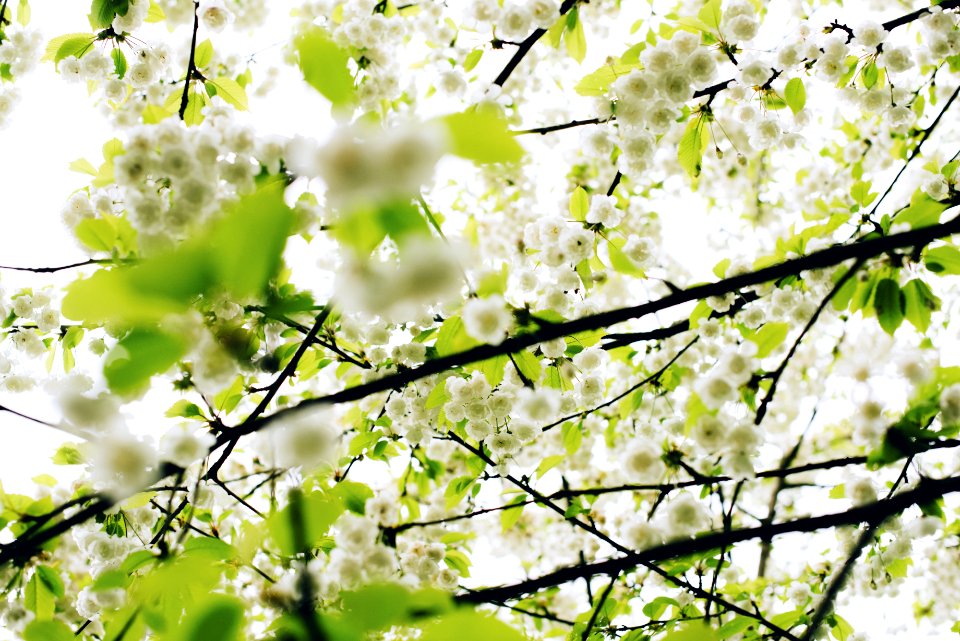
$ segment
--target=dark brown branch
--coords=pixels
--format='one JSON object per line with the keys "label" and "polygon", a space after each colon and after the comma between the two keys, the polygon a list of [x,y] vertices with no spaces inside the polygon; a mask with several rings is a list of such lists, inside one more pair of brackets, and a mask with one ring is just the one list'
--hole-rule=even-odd
{"label": "dark brown branch", "polygon": [[557,420],[541,428],[541,432],[545,432],[570,420],[586,417],[587,415],[605,408],[613,404],[639,389],[650,383],[656,383],[665,372],[671,366],[688,350],[696,343],[699,337],[696,337],[680,350],[664,365],[658,370],[614,397],[590,409],[575,413]]}
{"label": "dark brown branch", "polygon": [[303,401],[297,405],[243,424],[218,437],[215,448],[246,434],[255,432],[284,416],[311,406],[330,405],[354,401],[385,391],[401,388],[407,384],[448,370],[523,350],[529,347],[558,338],[606,327],[625,321],[639,318],[686,303],[714,296],[721,296],[746,288],[798,274],[804,271],[828,268],[852,259],[869,259],[898,248],[924,246],[934,240],[960,232],[960,216],[946,222],[883,237],[839,245],[750,272],[736,275],[713,283],[696,285],[650,302],[585,316],[569,321],[544,325],[534,332],[512,336],[497,345],[482,345],[460,352],[433,359],[419,366],[327,395]]}
{"label": "dark brown branch", "polygon": [[182,96],[178,113],[180,120],[184,120],[189,100],[189,93],[190,85],[197,71],[195,62],[195,58],[197,43],[197,37],[199,26],[199,0],[195,0],[194,5],[194,16],[192,32],[191,47]]}
{"label": "dark brown branch", "polygon": [[641,564],[653,563],[707,551],[767,536],[772,537],[790,533],[812,532],[823,529],[867,523],[878,523],[915,505],[928,502],[948,494],[960,491],[960,476],[937,480],[923,479],[917,487],[890,498],[836,513],[795,519],[765,526],[704,534],[691,539],[674,541],[642,551],[586,565],[569,566],[542,576],[510,585],[479,590],[456,597],[459,602],[482,603],[489,600],[504,601],[590,576],[603,575],[630,570]]}
{"label": "dark brown branch", "polygon": [[[639,563],[666,581],[682,588],[695,596],[723,606],[728,610],[756,620],[780,637],[793,641],[798,641],[795,636],[768,620],[758,612],[751,612],[701,588],[692,584],[680,577],[674,576],[648,560]],[[570,524],[586,532],[620,552],[630,555],[632,551],[598,529],[593,524],[566,515],[566,510],[536,490],[526,482],[508,474],[501,477],[528,494],[538,503],[562,516]],[[488,465],[494,465],[494,461],[482,450],[469,444],[454,432],[448,432],[448,437],[475,455]],[[585,563],[576,567],[586,567]],[[608,574],[612,575],[615,570],[611,570]]]}
{"label": "dark brown branch", "polygon": [[[495,85],[502,87],[516,68],[534,45],[541,37],[547,33],[547,30],[538,28],[519,44],[517,49],[514,54],[494,81]],[[564,0],[560,8],[560,15],[566,15],[579,0]]]}
{"label": "dark brown branch", "polygon": [[554,132],[582,126],[600,124],[608,122],[611,119],[589,118],[591,119],[575,120],[560,124],[535,128],[513,131],[514,135],[519,135],[538,134],[543,135]]}
{"label": "dark brown branch", "polygon": [[[899,27],[907,24],[932,12],[932,7],[925,7],[888,21],[882,24],[885,30],[890,31]],[[960,8],[960,0],[944,0],[937,5],[944,11]]]}
{"label": "dark brown branch", "polygon": [[112,260],[92,259],[59,266],[45,267],[30,267],[8,266],[0,266],[0,270],[5,270],[38,273],[51,273],[93,265],[98,265],[113,262]]}
{"label": "dark brown branch", "polygon": [[866,261],[866,257],[860,257],[843,275],[834,285],[818,306],[811,317],[805,325],[778,367],[771,375],[771,383],[757,410],[754,423],[758,426],[762,421],[770,403],[773,399],[779,382],[790,361],[791,361],[803,339],[816,323],[820,315],[837,293],[862,266]]}
{"label": "dark brown branch", "polygon": [[867,520],[867,526],[861,533],[843,565],[833,578],[824,594],[820,597],[820,601],[800,641],[810,641],[814,638],[824,619],[832,610],[834,602],[862,551],[873,538],[876,530],[882,522],[882,518],[874,520]]}
{"label": "dark brown branch", "polygon": [[880,197],[874,204],[869,215],[872,216],[878,211],[879,206],[896,185],[908,166],[919,154],[922,146],[937,127],[945,113],[950,107],[960,92],[960,86],[958,86],[944,105],[934,120],[923,132],[920,139],[906,160],[901,166],[897,174]]}
{"label": "dark brown branch", "polygon": [[608,584],[604,590],[599,596],[597,602],[585,627],[581,636],[581,641],[587,641],[599,615],[607,599],[620,576],[619,570],[611,578]]}

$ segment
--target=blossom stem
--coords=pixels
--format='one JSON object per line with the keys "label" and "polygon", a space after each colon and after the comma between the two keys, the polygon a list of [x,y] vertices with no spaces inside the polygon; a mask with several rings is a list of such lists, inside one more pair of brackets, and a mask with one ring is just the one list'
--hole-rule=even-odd
{"label": "blossom stem", "polygon": [[196,72],[195,58],[197,43],[197,36],[199,28],[199,0],[194,1],[194,15],[191,44],[191,47],[185,81],[178,114],[181,121],[184,120],[189,100],[189,88]]}

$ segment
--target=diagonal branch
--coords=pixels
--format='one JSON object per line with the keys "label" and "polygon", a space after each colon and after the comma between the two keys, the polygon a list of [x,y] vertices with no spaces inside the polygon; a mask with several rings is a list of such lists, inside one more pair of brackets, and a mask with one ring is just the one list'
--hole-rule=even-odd
{"label": "diagonal branch", "polygon": [[773,537],[789,533],[811,532],[823,529],[867,523],[880,522],[915,505],[925,503],[951,493],[960,492],[960,476],[935,480],[923,479],[916,488],[892,497],[840,512],[817,516],[800,518],[764,526],[704,534],[691,539],[674,541],[642,551],[590,564],[569,566],[541,576],[514,584],[477,590],[456,597],[459,602],[482,603],[490,600],[505,601],[589,576],[608,575],[618,571],[627,571],[638,566],[695,554],[767,536]]}
{"label": "diagonal branch", "polygon": [[[534,45],[541,37],[547,33],[547,30],[538,28],[519,44],[517,49],[514,54],[499,74],[494,81],[495,85],[502,87],[516,68]],[[561,16],[570,11],[579,0],[564,0],[559,12]]]}
{"label": "diagonal branch", "polygon": [[[497,345],[486,344],[430,360],[422,365],[323,396],[305,400],[296,405],[254,420],[249,420],[219,437],[215,448],[240,436],[258,431],[267,425],[289,414],[312,406],[337,404],[354,401],[385,391],[401,388],[407,384],[448,370],[508,354],[554,339],[610,326],[622,322],[639,318],[686,303],[713,296],[720,296],[753,286],[795,275],[804,271],[828,268],[852,259],[869,259],[899,248],[924,246],[934,240],[960,232],[960,215],[946,222],[887,236],[833,246],[817,252],[711,283],[698,285],[676,291],[665,297],[638,305],[611,310],[559,323],[545,324],[536,331],[512,336]],[[960,197],[949,205],[960,204]]]}

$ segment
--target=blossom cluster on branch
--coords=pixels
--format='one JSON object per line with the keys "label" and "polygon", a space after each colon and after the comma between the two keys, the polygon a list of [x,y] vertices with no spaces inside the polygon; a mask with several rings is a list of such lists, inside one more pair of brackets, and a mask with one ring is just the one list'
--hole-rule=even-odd
{"label": "blossom cluster on branch", "polygon": [[[960,405],[957,340],[960,132],[953,105],[960,92],[960,3],[668,0],[628,3],[611,0],[313,0],[282,8],[260,0],[91,0],[88,21],[66,34],[46,33],[26,0],[0,0],[0,126],[16,126],[19,77],[33,71],[57,83],[81,83],[114,132],[99,157],[70,163],[89,183],[63,198],[62,227],[86,258],[56,265],[4,265],[0,297],[0,419],[66,434],[52,461],[68,468],[62,477],[37,475],[32,493],[0,493],[0,639],[358,641],[365,638],[652,640],[866,639],[883,632],[862,611],[908,591],[919,630],[960,631],[960,581],[957,577]],[[282,44],[249,54],[274,19],[282,22]],[[310,106],[313,131],[283,129],[301,104]],[[37,414],[26,400],[37,392],[50,401]]]}

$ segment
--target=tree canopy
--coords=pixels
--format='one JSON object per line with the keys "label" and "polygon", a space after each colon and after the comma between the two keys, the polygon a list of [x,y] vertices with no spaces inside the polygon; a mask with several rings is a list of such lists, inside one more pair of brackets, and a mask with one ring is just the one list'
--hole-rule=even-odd
{"label": "tree canopy", "polygon": [[[50,158],[85,176],[86,186],[64,196],[60,234],[76,240],[76,253],[55,264],[0,264],[0,422],[66,434],[51,457],[63,474],[40,474],[25,493],[0,490],[0,638],[33,641],[361,641],[365,639],[651,641],[884,638],[883,609],[913,614],[896,632],[945,638],[960,631],[960,370],[958,169],[960,165],[960,2],[763,0],[316,0],[287,4],[253,0],[91,0],[87,22],[54,34],[31,15],[45,0],[0,0],[0,127],[16,128],[24,77],[47,73],[49,83],[79,83],[114,133],[97,158]],[[248,44],[276,20],[282,43],[251,54]],[[286,118],[306,110],[315,129],[278,135]],[[33,448],[30,435],[2,427],[3,450]]]}

